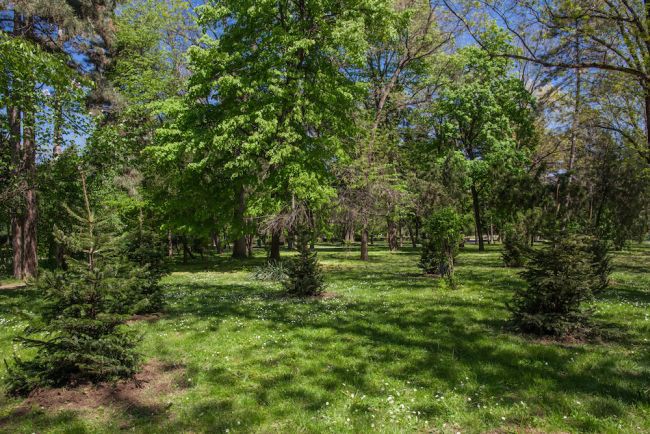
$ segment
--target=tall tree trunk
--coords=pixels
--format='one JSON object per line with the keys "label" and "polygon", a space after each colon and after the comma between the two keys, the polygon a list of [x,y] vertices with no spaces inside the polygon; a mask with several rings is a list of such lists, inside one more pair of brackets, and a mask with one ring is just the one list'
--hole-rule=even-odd
{"label": "tall tree trunk", "polygon": [[368,232],[367,227],[362,228],[361,237],[361,254],[360,259],[364,261],[365,261],[369,259],[368,248]]}
{"label": "tall tree trunk", "polygon": [[[19,187],[18,192],[18,196],[22,196],[22,188],[25,182],[21,179],[22,173],[22,167],[23,162],[21,140],[21,129],[20,110],[16,107],[8,107],[8,117],[10,133],[12,160],[12,164],[14,168],[14,175],[16,183]],[[11,240],[13,264],[13,276],[18,279],[23,279],[23,233],[24,219],[23,204],[13,208],[11,215]]]}
{"label": "tall tree trunk", "polygon": [[393,217],[387,216],[387,238],[388,246],[390,251],[396,251],[398,248],[398,244],[397,231],[398,231],[396,222],[391,218]]}
{"label": "tall tree trunk", "polygon": [[245,236],[246,244],[246,249],[247,257],[252,257],[253,255],[253,246],[254,238],[253,234],[248,234]]}
{"label": "tall tree trunk", "polygon": [[174,247],[173,243],[173,239],[171,230],[168,230],[167,234],[168,250],[168,257],[172,257],[173,255],[173,247]]}
{"label": "tall tree trunk", "polygon": [[354,242],[354,225],[351,220],[347,220],[345,228],[344,241],[345,244],[350,244]]}
{"label": "tall tree trunk", "polygon": [[417,246],[417,239],[416,239],[414,231],[411,225],[409,224],[407,224],[407,229],[411,242],[413,248],[415,249]]}
{"label": "tall tree trunk", "polygon": [[472,182],[471,190],[473,206],[475,220],[476,234],[477,239],[479,247],[479,251],[484,251],[483,230],[481,218],[480,206],[478,193],[474,184]]}
{"label": "tall tree trunk", "polygon": [[213,247],[215,250],[217,254],[221,254],[223,251],[221,240],[218,231],[212,231],[211,235]]}
{"label": "tall tree trunk", "polygon": [[54,103],[54,107],[53,138],[54,144],[52,152],[52,156],[55,158],[61,154],[63,149],[63,112],[61,98],[59,89],[55,92]]}
{"label": "tall tree trunk", "polygon": [[271,243],[269,257],[269,261],[280,261],[280,231],[273,231],[271,238]]}
{"label": "tall tree trunk", "polygon": [[[574,110],[571,129],[570,144],[570,151],[567,169],[567,175],[566,190],[564,200],[564,225],[565,227],[570,217],[571,199],[571,188],[573,180],[573,174],[575,162],[578,137],[578,133],[580,125],[581,95],[582,76],[580,67],[576,71],[576,84],[574,98]],[[576,63],[580,65],[581,59],[581,51],[579,35],[579,22],[576,22],[576,33],[575,37]]]}
{"label": "tall tree trunk", "polygon": [[17,279],[23,279],[23,236],[22,232],[23,228],[23,220],[22,216],[14,215],[11,220],[12,229],[11,233],[13,260],[13,277]]}
{"label": "tall tree trunk", "polygon": [[644,95],[645,109],[646,131],[646,141],[647,145],[646,154],[646,159],[649,165],[650,163],[650,80],[646,80],[644,83],[644,89],[645,97]]}
{"label": "tall tree trunk", "polygon": [[[244,217],[246,205],[246,201],[244,188],[241,186],[235,192],[235,202],[236,204],[234,212],[234,224],[243,228],[244,224]],[[248,257],[246,237],[242,234],[240,228],[240,234],[238,234],[238,238],[234,240],[233,245],[232,258],[242,259]]]}
{"label": "tall tree trunk", "polygon": [[[12,157],[20,198],[20,204],[12,217],[12,244],[14,248],[13,256],[14,262],[13,267],[14,277],[21,279],[36,276],[38,264],[37,247],[37,200],[35,184],[36,178],[35,116],[32,102],[28,96],[17,102],[15,106],[7,106],[9,125],[13,153]],[[14,13],[14,32],[16,36],[24,35],[26,29],[30,27],[19,14]],[[13,83],[17,86],[24,86],[23,91],[28,95],[32,90],[33,83]],[[21,110],[22,112],[22,138],[21,135]]]}

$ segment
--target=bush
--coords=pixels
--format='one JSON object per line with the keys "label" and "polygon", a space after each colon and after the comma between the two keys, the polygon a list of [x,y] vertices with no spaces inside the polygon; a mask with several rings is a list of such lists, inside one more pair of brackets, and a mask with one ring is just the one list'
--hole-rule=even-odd
{"label": "bush", "polygon": [[515,268],[522,267],[525,261],[525,257],[529,248],[526,234],[522,227],[513,224],[506,227],[504,231],[503,245],[502,258],[506,266]]}
{"label": "bush", "polygon": [[58,386],[81,382],[97,382],[128,377],[135,373],[139,358],[135,348],[138,339],[122,325],[126,317],[117,309],[120,301],[128,297],[141,271],[124,259],[119,247],[120,239],[108,230],[113,225],[107,220],[98,220],[87,205],[85,213],[71,213],[77,223],[70,237],[57,230],[56,237],[69,251],[77,254],[77,258],[70,258],[67,271],[44,272],[37,283],[38,289],[44,296],[45,305],[39,316],[25,331],[25,335],[17,339],[24,347],[37,349],[35,356],[28,361],[15,357],[15,363],[8,367],[7,387],[10,392],[16,394],[25,394],[37,387],[48,386]]}
{"label": "bush", "polygon": [[302,232],[297,238],[298,255],[287,262],[286,269],[287,278],[283,282],[283,286],[290,295],[299,296],[310,296],[319,295],[324,289],[324,282],[321,268],[318,261],[316,252],[310,250],[308,233]]}
{"label": "bush", "polygon": [[610,271],[609,258],[605,245],[592,237],[577,235],[559,236],[553,238],[547,246],[538,250],[529,250],[527,268],[522,274],[528,285],[517,290],[512,301],[508,306],[514,323],[519,330],[536,334],[560,336],[575,333],[582,333],[588,328],[591,311],[584,305],[592,300],[594,294],[605,289]]}
{"label": "bush", "polygon": [[454,279],[454,268],[455,260],[459,250],[459,244],[462,239],[462,232],[463,224],[461,216],[451,208],[445,208],[431,215],[425,223],[424,231],[426,238],[423,242],[419,266],[426,274],[436,274],[447,279],[452,286],[455,286]]}

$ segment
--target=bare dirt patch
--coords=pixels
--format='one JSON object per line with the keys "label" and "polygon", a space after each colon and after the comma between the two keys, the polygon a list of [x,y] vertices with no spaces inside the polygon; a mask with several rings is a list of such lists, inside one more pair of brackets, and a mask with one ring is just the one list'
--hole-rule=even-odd
{"label": "bare dirt patch", "polygon": [[158,313],[152,313],[150,314],[136,314],[132,316],[127,320],[124,322],[129,325],[142,321],[145,322],[155,322],[162,318],[164,314]]}
{"label": "bare dirt patch", "polygon": [[0,285],[0,290],[14,290],[22,288],[24,288],[27,286],[26,283],[22,282],[19,282],[15,283],[8,283]]}
{"label": "bare dirt patch", "polygon": [[139,373],[131,379],[118,382],[114,384],[104,383],[97,385],[83,385],[66,388],[36,389],[20,406],[21,411],[35,407],[42,410],[55,411],[67,410],[78,411],[90,411],[102,407],[116,407],[130,413],[135,413],[153,415],[165,412],[172,405],[161,401],[164,397],[181,388],[183,384],[184,367],[172,364],[164,363],[154,359],[145,364]]}

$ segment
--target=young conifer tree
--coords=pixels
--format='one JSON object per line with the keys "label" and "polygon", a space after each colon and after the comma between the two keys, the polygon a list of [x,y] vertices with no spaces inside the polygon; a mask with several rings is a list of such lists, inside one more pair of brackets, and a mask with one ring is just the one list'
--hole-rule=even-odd
{"label": "young conifer tree", "polygon": [[559,336],[571,334],[582,334],[588,329],[591,312],[588,303],[593,300],[594,295],[606,289],[608,285],[608,277],[611,271],[610,260],[605,244],[591,236],[561,233],[554,235],[543,249],[529,249],[526,269],[522,274],[528,285],[517,289],[512,301],[508,306],[515,326],[522,331],[542,335],[552,335]]}
{"label": "young conifer tree", "polygon": [[317,253],[311,250],[309,244],[310,237],[308,231],[303,230],[298,233],[297,242],[298,255],[287,262],[286,270],[287,278],[283,283],[286,290],[290,295],[301,296],[312,296],[321,294],[324,288],[323,274],[317,258]]}
{"label": "young conifer tree", "polygon": [[115,225],[110,216],[99,215],[91,209],[85,179],[82,173],[82,183],[85,206],[79,210],[67,209],[75,222],[70,235],[56,229],[56,239],[74,254],[68,261],[68,269],[43,273],[38,282],[38,289],[44,296],[44,306],[38,317],[18,340],[24,347],[36,349],[36,355],[27,361],[16,357],[15,364],[8,366],[8,390],[15,394],[25,394],[37,387],[58,386],[83,382],[109,381],[128,377],[134,374],[137,368],[139,356],[135,349],[137,338],[123,326],[125,315],[119,304],[137,283],[139,269],[126,260],[121,253],[121,239],[115,235]]}

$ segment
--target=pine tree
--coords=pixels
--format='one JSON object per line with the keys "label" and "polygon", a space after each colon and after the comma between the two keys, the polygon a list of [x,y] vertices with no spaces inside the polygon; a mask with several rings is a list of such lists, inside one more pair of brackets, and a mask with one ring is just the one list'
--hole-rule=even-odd
{"label": "pine tree", "polygon": [[316,252],[309,249],[309,233],[306,231],[301,231],[297,237],[297,247],[299,255],[289,260],[286,269],[287,278],[283,283],[286,290],[290,295],[301,296],[310,296],[319,295],[324,290],[324,282],[321,268],[318,261]]}
{"label": "pine tree", "polygon": [[610,268],[606,247],[600,242],[589,236],[558,234],[551,239],[548,245],[542,249],[529,251],[527,268],[522,274],[528,285],[516,290],[513,300],[508,306],[514,323],[519,330],[542,335],[552,335],[559,336],[584,332],[589,325],[590,309],[584,305],[592,300],[594,295],[607,287]]}
{"label": "pine tree", "polygon": [[129,377],[136,371],[139,356],[135,349],[137,340],[132,333],[124,329],[124,312],[120,307],[120,301],[127,297],[138,280],[139,269],[124,259],[120,252],[122,240],[114,234],[115,224],[110,217],[100,217],[91,210],[85,180],[82,176],[85,207],[78,211],[68,210],[75,223],[72,232],[68,235],[57,229],[55,238],[76,256],[69,259],[67,271],[45,272],[38,281],[38,288],[44,295],[45,305],[38,319],[32,323],[18,340],[24,347],[36,349],[35,357],[27,361],[16,357],[15,364],[8,366],[8,390],[16,394],[24,394],[37,387],[56,386],[81,382],[96,382]]}

